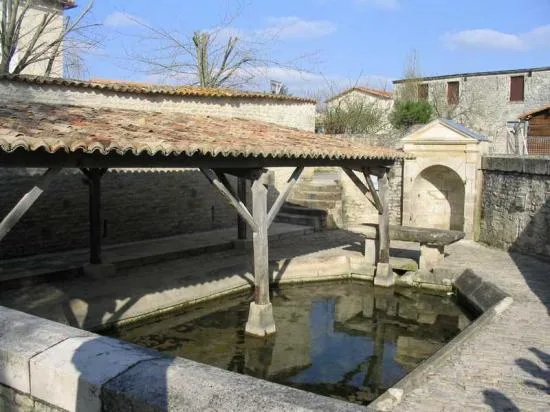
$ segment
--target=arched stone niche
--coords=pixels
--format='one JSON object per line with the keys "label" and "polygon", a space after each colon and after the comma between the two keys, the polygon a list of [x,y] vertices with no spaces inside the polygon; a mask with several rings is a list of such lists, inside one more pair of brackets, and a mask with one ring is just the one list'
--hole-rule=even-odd
{"label": "arched stone niche", "polygon": [[480,198],[481,182],[481,157],[486,149],[487,138],[451,121],[444,119],[438,119],[413,132],[402,139],[404,151],[413,155],[414,159],[405,160],[403,174],[403,225],[458,230],[464,231],[469,239],[474,238],[477,204]]}

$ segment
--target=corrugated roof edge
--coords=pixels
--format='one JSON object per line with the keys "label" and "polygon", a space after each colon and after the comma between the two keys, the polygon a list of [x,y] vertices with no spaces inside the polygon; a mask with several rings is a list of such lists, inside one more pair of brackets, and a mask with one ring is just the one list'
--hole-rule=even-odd
{"label": "corrugated roof edge", "polygon": [[130,83],[101,81],[97,82],[71,79],[37,76],[6,74],[0,75],[0,81],[12,81],[40,85],[50,85],[81,88],[102,90],[126,93],[157,95],[167,95],[174,96],[236,98],[264,99],[311,104],[316,104],[316,100],[305,98],[257,92],[249,92],[232,89],[227,89],[205,88],[190,86],[180,86],[160,85],[140,86]]}
{"label": "corrugated roof edge", "polygon": [[450,74],[446,75],[439,75],[435,76],[421,77],[414,79],[402,79],[394,80],[393,83],[394,84],[404,83],[408,81],[423,81],[438,80],[461,77],[469,77],[480,76],[493,75],[516,74],[533,72],[544,71],[550,71],[550,65],[545,67],[526,68],[520,69],[515,69],[495,71],[471,72]]}
{"label": "corrugated roof edge", "polygon": [[537,114],[545,111],[550,110],[550,104],[540,108],[524,113],[518,117],[521,120],[528,120],[533,116]]}

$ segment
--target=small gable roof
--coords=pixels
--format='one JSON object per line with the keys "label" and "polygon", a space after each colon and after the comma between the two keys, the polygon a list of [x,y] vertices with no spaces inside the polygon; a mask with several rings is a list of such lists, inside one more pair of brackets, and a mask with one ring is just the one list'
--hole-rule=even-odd
{"label": "small gable roof", "polygon": [[355,91],[361,93],[384,99],[393,99],[393,93],[381,90],[364,87],[353,87],[346,90],[326,100],[326,104],[327,103],[342,97],[350,93]]}
{"label": "small gable roof", "polygon": [[415,129],[401,140],[405,142],[417,140],[416,136],[417,136],[436,126],[440,125],[457,133],[464,137],[475,140],[479,142],[484,142],[488,141],[488,137],[472,130],[461,124],[449,119],[439,118],[419,128]]}

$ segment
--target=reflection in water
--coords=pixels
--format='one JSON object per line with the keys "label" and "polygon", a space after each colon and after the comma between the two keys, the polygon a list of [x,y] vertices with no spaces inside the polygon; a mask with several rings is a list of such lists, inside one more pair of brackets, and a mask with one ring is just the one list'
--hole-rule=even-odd
{"label": "reflection in water", "polygon": [[274,292],[273,301],[277,333],[273,336],[263,339],[245,336],[244,331],[248,310],[248,296],[235,296],[197,306],[182,313],[173,313],[168,317],[129,327],[117,332],[118,337],[148,347],[222,368],[314,392],[366,405],[431,355],[469,324],[469,319],[453,301],[446,297],[424,294],[411,290],[380,290],[364,283],[346,282],[282,287]]}

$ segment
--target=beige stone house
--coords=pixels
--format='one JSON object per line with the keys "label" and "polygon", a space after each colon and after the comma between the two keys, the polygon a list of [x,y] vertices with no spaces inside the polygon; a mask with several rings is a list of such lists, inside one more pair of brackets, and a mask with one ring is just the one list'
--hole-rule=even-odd
{"label": "beige stone house", "polygon": [[339,105],[348,104],[351,102],[361,101],[370,104],[375,104],[380,105],[381,108],[391,109],[393,102],[393,96],[391,92],[380,90],[364,87],[353,87],[342,92],[326,100],[327,107],[335,107]]}
{"label": "beige stone house", "polygon": [[[520,115],[550,103],[550,67],[531,68],[486,72],[464,73],[425,77],[413,81],[418,84],[418,98],[430,101],[435,107],[437,116],[452,119],[490,137],[490,153],[518,153],[519,148],[512,128],[508,122],[517,120]],[[409,80],[402,79],[394,81],[395,96],[397,100],[404,86]]]}
{"label": "beige stone house", "polygon": [[[29,43],[35,33],[35,29],[40,23],[45,16],[52,16],[52,20],[47,26],[40,38],[43,42],[48,43],[58,38],[63,28],[64,20],[64,11],[77,6],[75,0],[33,0],[31,5],[23,20],[23,28],[18,47],[12,60],[10,69],[13,69],[18,63],[20,58],[26,51]],[[44,75],[48,62],[47,60],[40,60],[26,68],[23,73],[31,75]],[[54,62],[52,72],[52,76],[59,77],[63,77],[63,56],[59,55]],[[5,1],[10,0],[0,0],[0,5]],[[0,21],[2,16],[0,14]]]}

